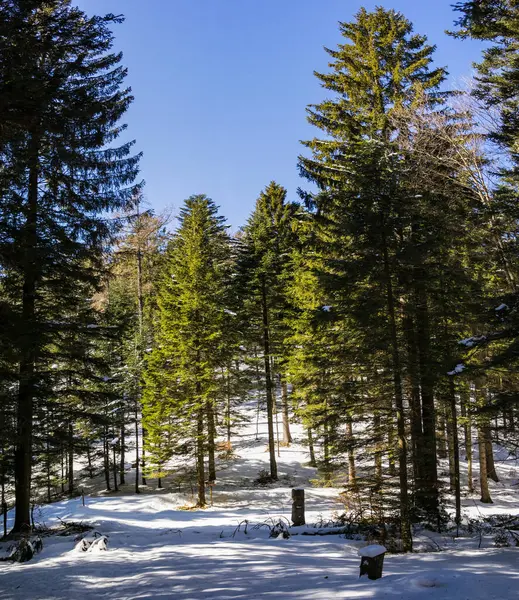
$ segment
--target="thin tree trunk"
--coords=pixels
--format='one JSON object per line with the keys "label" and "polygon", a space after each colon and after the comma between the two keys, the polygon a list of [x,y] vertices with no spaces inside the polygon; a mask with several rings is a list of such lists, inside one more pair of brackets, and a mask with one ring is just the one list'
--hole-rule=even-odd
{"label": "thin tree trunk", "polygon": [[[436,435],[436,414],[434,400],[434,384],[435,378],[430,353],[429,311],[426,293],[421,283],[416,283],[416,289],[417,337],[421,387],[423,437],[422,454],[423,476],[421,489],[416,491],[418,504],[427,514],[432,523],[438,523],[439,517]],[[421,273],[420,282],[424,279],[427,274]]]}
{"label": "thin tree trunk", "polygon": [[198,412],[197,427],[197,473],[198,495],[198,501],[197,505],[202,508],[206,505],[205,484],[204,445],[204,416],[203,411],[201,408]]}
{"label": "thin tree trunk", "polygon": [[120,433],[120,482],[121,485],[125,484],[125,426],[124,417],[125,419],[124,411],[123,411],[121,428]]}
{"label": "thin tree trunk", "polygon": [[141,481],[142,485],[147,485],[147,482],[145,474],[146,464],[145,440],[146,436],[146,431],[143,425],[141,426],[142,434],[142,450],[141,454],[142,462],[141,461],[142,467],[142,472]]}
{"label": "thin tree trunk", "polygon": [[257,400],[256,423],[256,432],[255,439],[259,441],[259,422],[260,418],[261,396],[261,381],[257,348],[254,349],[255,361],[256,388],[257,396]]}
{"label": "thin tree trunk", "polygon": [[395,440],[395,426],[392,415],[394,411],[393,408],[392,402],[390,399],[389,402],[390,406],[389,406],[387,422],[388,456],[389,475],[394,478],[397,474],[397,468],[396,463],[398,456],[399,451],[398,448],[398,444]]}
{"label": "thin tree trunk", "polygon": [[381,429],[381,418],[378,410],[374,412],[373,421],[375,444],[374,462],[375,464],[375,478],[377,487],[381,488],[380,487],[382,483],[382,451],[381,447],[382,445],[383,435]]}
{"label": "thin tree trunk", "polygon": [[0,486],[0,507],[2,511],[3,517],[3,537],[7,537],[7,507],[5,489],[6,478],[5,476],[4,449],[2,449],[2,464]]}
{"label": "thin tree trunk", "polygon": [[324,475],[324,479],[326,484],[330,484],[332,479],[331,475],[330,452],[330,445],[329,424],[328,419],[326,414],[325,417],[323,426],[324,430],[323,439],[323,453]]}
{"label": "thin tree trunk", "polygon": [[490,494],[488,483],[487,471],[486,456],[486,447],[484,431],[482,427],[478,425],[478,443],[479,455],[480,477],[481,503],[493,503]]}
{"label": "thin tree trunk", "polygon": [[211,483],[216,480],[215,451],[215,438],[216,434],[214,416],[214,411],[212,402],[208,401],[206,405],[207,426],[208,434],[208,441],[207,445],[208,453],[208,479]]}
{"label": "thin tree trunk", "polygon": [[105,431],[103,449],[103,461],[105,478],[106,486],[106,490],[109,491],[111,490],[110,481],[110,475],[109,454],[109,450],[107,436],[108,434],[106,426]]}
{"label": "thin tree trunk", "polygon": [[[449,483],[450,491],[454,493],[456,485],[455,462],[454,433],[452,409],[452,399],[450,395],[450,382],[449,385],[449,404],[445,406],[444,416],[446,428],[447,453],[449,465]],[[454,408],[456,411],[456,404],[454,398]],[[446,414],[448,410],[449,414]]]}
{"label": "thin tree trunk", "polygon": [[486,458],[487,476],[495,482],[499,482],[499,478],[496,471],[494,457],[492,439],[492,434],[490,426],[483,427],[483,431],[485,439],[485,448]]}
{"label": "thin tree trunk", "polygon": [[[461,523],[461,494],[460,471],[459,448],[459,444],[458,425],[455,386],[454,378],[451,376],[449,383],[450,411],[450,419],[452,432],[449,443],[452,447],[454,475],[454,488],[456,512],[455,515],[455,521],[458,529]],[[460,532],[457,529],[457,534]]]}
{"label": "thin tree trunk", "polygon": [[317,466],[314,447],[312,429],[310,428],[307,429],[308,443],[309,449],[310,461],[309,463],[311,467],[315,467]]}
{"label": "thin tree trunk", "polygon": [[354,449],[354,442],[352,420],[350,413],[346,417],[346,432],[348,439],[348,477],[349,485],[356,489],[356,471]]}
{"label": "thin tree trunk", "polygon": [[87,440],[87,460],[88,464],[89,478],[93,480],[94,474],[93,469],[91,451],[90,442],[91,441]]}
{"label": "thin tree trunk", "polygon": [[410,392],[409,396],[410,418],[410,426],[412,453],[413,477],[415,490],[421,489],[422,485],[421,453],[423,441],[422,418],[422,411],[420,391],[419,368],[419,364],[415,330],[412,316],[408,314],[408,310],[404,310],[403,321],[403,328],[407,343],[408,367],[408,375]]}
{"label": "thin tree trunk", "polygon": [[[47,431],[46,450],[46,478],[47,500],[50,505],[52,499],[51,496],[51,465],[50,448],[49,435]],[[2,481],[3,484],[3,478]]]}
{"label": "thin tree trunk", "polygon": [[[143,284],[142,255],[141,243],[139,238],[137,238],[137,286],[139,329],[139,335],[138,354],[142,360],[144,335],[144,307]],[[146,434],[144,426],[142,424],[142,476],[141,481],[143,486],[147,484],[145,474],[146,463],[145,454],[145,438]],[[136,491],[138,494],[138,482],[139,470],[138,465],[139,457],[137,448],[136,455],[136,460],[137,464],[136,471],[136,479],[135,481]],[[137,419],[139,410],[136,406],[136,443],[138,447],[138,426]],[[140,205],[138,202],[137,207],[137,218],[141,217],[139,211]]]}
{"label": "thin tree trunk", "polygon": [[273,416],[273,389],[271,368],[270,359],[270,337],[267,296],[265,277],[263,275],[261,284],[262,296],[262,307],[264,359],[267,410],[268,432],[268,442],[270,462],[270,476],[272,480],[278,480],[277,465],[275,451],[275,442]]}
{"label": "thin tree trunk", "polygon": [[139,452],[139,418],[138,403],[136,399],[135,408],[135,468],[135,493],[140,493],[139,482],[139,459],[140,461]]}
{"label": "thin tree trunk", "polygon": [[471,417],[468,409],[470,401],[470,394],[463,392],[460,394],[461,404],[461,415],[464,420],[464,436],[467,466],[468,490],[469,494],[474,493],[473,474],[473,462],[472,439],[472,428]]}
{"label": "thin tree trunk", "polygon": [[408,492],[407,459],[407,442],[406,438],[403,393],[401,377],[401,369],[398,342],[394,296],[384,224],[382,225],[384,271],[386,282],[386,295],[388,316],[390,328],[390,333],[394,392],[397,421],[398,449],[399,476],[400,488],[399,492],[400,508],[400,529],[403,552],[412,552],[412,539]]}
{"label": "thin tree trunk", "polygon": [[445,416],[445,412],[440,408],[437,412],[437,428],[436,432],[437,442],[437,455],[438,459],[444,459],[448,458],[448,453],[447,442],[448,432],[446,436],[446,429],[448,426]]}
{"label": "thin tree trunk", "polygon": [[287,384],[285,379],[283,378],[281,382],[282,400],[283,431],[283,444],[288,447],[292,442],[292,438],[290,430],[289,421],[289,414],[288,393]]}
{"label": "thin tree trunk", "polygon": [[68,428],[68,491],[69,495],[72,495],[74,490],[74,465],[73,461],[74,453],[73,427],[72,423],[69,423]]}
{"label": "thin tree trunk", "polygon": [[231,453],[231,437],[232,433],[231,426],[231,401],[230,378],[231,376],[229,368],[226,378],[226,422],[227,444],[227,451]]}
{"label": "thin tree trunk", "polygon": [[118,467],[116,451],[116,446],[114,443],[112,446],[112,465],[114,484],[114,490],[117,491],[119,490],[117,476],[118,471]]}
{"label": "thin tree trunk", "polygon": [[63,445],[63,442],[61,442],[60,446],[60,450],[61,472],[61,493],[64,494],[65,490],[65,477],[66,473],[65,462],[65,453]]}

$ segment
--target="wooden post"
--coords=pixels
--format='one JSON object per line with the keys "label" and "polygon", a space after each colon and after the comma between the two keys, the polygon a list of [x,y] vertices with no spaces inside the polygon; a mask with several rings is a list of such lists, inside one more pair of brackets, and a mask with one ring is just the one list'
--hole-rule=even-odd
{"label": "wooden post", "polygon": [[292,508],[292,521],[294,526],[299,526],[305,524],[305,518],[304,489],[300,488],[293,488],[292,491],[292,499],[293,503]]}
{"label": "wooden post", "polygon": [[3,520],[3,534],[5,538],[7,535],[7,525],[8,507],[6,502],[2,502]]}

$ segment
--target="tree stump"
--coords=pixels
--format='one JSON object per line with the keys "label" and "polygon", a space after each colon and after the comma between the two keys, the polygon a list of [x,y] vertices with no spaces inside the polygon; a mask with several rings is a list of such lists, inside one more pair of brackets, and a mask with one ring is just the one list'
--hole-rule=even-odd
{"label": "tree stump", "polygon": [[387,551],[385,547],[380,545],[371,545],[360,549],[358,552],[361,558],[360,571],[359,578],[363,575],[367,574],[369,579],[374,580],[382,577],[383,563],[385,554]]}
{"label": "tree stump", "polygon": [[292,521],[294,526],[305,525],[305,516],[304,493],[304,489],[300,488],[292,489]]}

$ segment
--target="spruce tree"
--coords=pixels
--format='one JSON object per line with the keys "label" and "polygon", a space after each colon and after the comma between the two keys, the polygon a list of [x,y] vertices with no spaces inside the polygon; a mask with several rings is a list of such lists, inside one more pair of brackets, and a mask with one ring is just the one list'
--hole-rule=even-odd
{"label": "spruce tree", "polygon": [[85,299],[91,297],[100,280],[103,251],[119,222],[105,218],[107,212],[125,210],[138,190],[133,183],[138,173],[139,156],[132,156],[132,142],[117,147],[112,144],[125,128],[119,122],[132,101],[131,91],[123,86],[127,70],[121,65],[121,55],[112,51],[114,37],[110,27],[123,19],[113,15],[90,17],[66,0],[31,1],[13,0],[1,2],[0,51],[3,77],[0,81],[0,96],[10,102],[7,113],[2,110],[2,129],[1,160],[9,167],[2,172],[2,216],[9,214],[10,235],[2,237],[3,282],[17,332],[13,342],[18,368],[16,459],[16,512],[14,530],[18,532],[29,525],[34,416],[40,402],[47,401],[45,379],[50,360],[49,349],[63,357],[73,351],[66,345],[71,335],[95,336],[97,331],[88,329],[89,308]]}
{"label": "spruce tree", "polygon": [[[392,112],[398,108],[413,105],[421,91],[427,92],[431,105],[442,101],[438,87],[445,76],[445,69],[430,69],[434,47],[427,45],[425,37],[412,33],[412,25],[403,15],[392,10],[378,8],[372,12],[361,9],[352,23],[340,23],[341,32],[346,41],[335,50],[326,49],[332,58],[330,74],[315,73],[324,88],[336,94],[334,98],[308,108],[309,121],[324,132],[327,137],[303,142],[312,155],[299,157],[302,176],[317,184],[320,193],[304,195],[307,205],[315,213],[316,241],[321,255],[319,268],[328,288],[337,318],[353,318],[365,339],[367,366],[373,373],[382,370],[387,374],[386,385],[392,385],[392,405],[395,410],[398,442],[401,532],[404,550],[411,550],[409,484],[407,473],[407,447],[402,336],[400,317],[401,277],[399,272],[402,232],[415,194],[401,185],[406,179],[404,164],[393,143],[394,129],[391,123]],[[435,407],[428,376],[428,347],[422,346],[422,401],[424,478],[422,484],[429,499],[428,509],[433,515],[437,510],[437,485],[435,439]],[[428,339],[426,306],[422,300],[423,311],[420,320],[426,344]],[[378,366],[377,348],[389,349]]]}
{"label": "spruce tree", "polygon": [[256,203],[255,209],[243,231],[240,241],[240,254],[238,267],[242,289],[243,298],[245,302],[243,314],[248,324],[247,330],[253,343],[262,348],[266,407],[267,411],[268,439],[270,466],[270,478],[275,481],[278,477],[275,446],[274,423],[276,370],[283,379],[286,375],[285,365],[286,355],[284,344],[287,333],[284,314],[288,304],[285,291],[285,282],[286,270],[290,262],[290,254],[297,241],[294,225],[299,209],[296,203],[286,201],[287,190],[275,182],[271,182],[260,195]]}
{"label": "spruce tree", "polygon": [[198,506],[205,506],[206,456],[208,460],[208,479],[215,478],[215,422],[214,415],[215,403],[222,385],[221,370],[225,363],[226,350],[225,343],[232,252],[223,217],[219,216],[215,204],[204,195],[189,197],[180,212],[179,226],[167,248],[164,270],[159,286],[158,299],[160,321],[153,350],[148,359],[143,397],[143,420],[147,433],[145,444],[147,459],[161,477],[165,473],[164,465],[174,453],[187,447],[195,458],[198,489]]}

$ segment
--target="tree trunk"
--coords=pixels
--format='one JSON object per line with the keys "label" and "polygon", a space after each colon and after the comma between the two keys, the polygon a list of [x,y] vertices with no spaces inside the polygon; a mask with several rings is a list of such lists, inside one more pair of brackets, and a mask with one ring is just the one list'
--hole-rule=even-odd
{"label": "tree trunk", "polygon": [[488,483],[487,471],[486,456],[486,448],[484,431],[482,427],[478,425],[478,443],[479,455],[480,477],[481,503],[493,503],[490,494]]}
{"label": "tree trunk", "polygon": [[0,486],[0,507],[2,511],[3,517],[3,537],[7,537],[7,507],[5,491],[5,482],[6,484],[4,457],[4,452],[2,448],[2,464]]}
{"label": "tree trunk", "polygon": [[30,528],[30,508],[32,465],[33,403],[35,380],[35,365],[37,357],[36,309],[36,290],[39,269],[37,220],[38,216],[39,155],[40,145],[39,134],[32,133],[29,145],[29,174],[27,212],[24,228],[24,264],[22,298],[22,329],[18,383],[17,424],[17,430],[14,460],[15,482],[15,518],[13,532],[21,532]]}
{"label": "tree trunk", "polygon": [[65,465],[65,453],[63,445],[63,442],[61,442],[60,446],[60,450],[61,472],[61,493],[64,494],[65,490],[65,476],[66,472]]}
{"label": "tree trunk", "polygon": [[[455,459],[454,436],[453,418],[452,411],[452,399],[450,396],[450,382],[449,385],[449,405],[445,407],[444,417],[446,428],[446,432],[447,452],[449,467],[449,487],[451,492],[454,492],[456,487]],[[456,403],[454,398],[454,409],[456,412]],[[446,414],[448,409],[449,414]]]}
{"label": "tree trunk", "polygon": [[407,459],[407,444],[405,428],[405,422],[400,360],[393,289],[384,224],[382,224],[384,271],[386,282],[386,294],[388,318],[390,327],[390,332],[394,394],[397,422],[398,448],[399,477],[400,487],[399,493],[400,509],[400,529],[403,552],[412,552],[412,539],[408,492]]}
{"label": "tree trunk", "polygon": [[448,428],[448,423],[445,416],[444,410],[440,407],[437,413],[437,429],[436,433],[437,439],[437,455],[438,459],[444,459],[448,458],[448,449],[447,444],[448,432],[446,436],[446,428]]}
{"label": "tree trunk", "polygon": [[226,415],[225,419],[227,438],[227,450],[230,454],[231,450],[231,436],[232,432],[231,427],[231,391],[230,386],[231,372],[229,368],[226,377]]}
{"label": "tree trunk", "polygon": [[268,442],[270,462],[270,476],[272,480],[277,480],[278,478],[275,450],[275,442],[273,416],[273,388],[270,359],[270,337],[267,296],[265,277],[263,275],[262,282],[262,309],[263,331],[265,376],[267,411],[268,431]]}
{"label": "tree trunk", "polygon": [[119,466],[120,473],[119,478],[120,476],[120,483],[121,485],[125,484],[125,422],[124,420],[125,416],[123,411],[121,428],[120,433],[120,468]]}
{"label": "tree trunk", "polygon": [[140,493],[139,482],[139,459],[140,461],[139,452],[139,418],[138,403],[136,399],[135,410],[135,493]]}
{"label": "tree trunk", "polygon": [[103,459],[104,471],[106,486],[106,490],[109,491],[111,490],[110,481],[110,475],[109,454],[109,450],[107,436],[108,434],[106,426],[105,431],[103,449]]}
{"label": "tree trunk", "polygon": [[458,528],[461,523],[461,494],[460,471],[459,448],[458,421],[454,378],[451,376],[449,384],[450,410],[450,414],[451,428],[452,432],[449,443],[451,447],[451,452],[453,457],[454,477],[454,488],[456,512],[455,517],[455,521]]}
{"label": "tree trunk", "polygon": [[72,495],[74,490],[74,462],[73,464],[74,450],[73,427],[72,423],[69,423],[68,428],[68,491],[69,495]]}
{"label": "tree trunk", "polygon": [[114,443],[112,446],[112,465],[114,484],[114,490],[117,491],[119,490],[117,476],[118,470],[118,466],[116,452],[116,446]]}
{"label": "tree trunk", "polygon": [[403,328],[407,344],[409,390],[410,426],[412,453],[413,475],[414,485],[415,489],[421,489],[422,485],[421,452],[423,441],[422,418],[422,410],[420,392],[419,364],[415,328],[412,316],[408,314],[408,310],[406,306],[403,318]]}
{"label": "tree trunk", "polygon": [[289,421],[289,413],[288,392],[286,380],[283,378],[281,382],[282,398],[282,406],[283,428],[283,444],[288,447],[292,442],[292,438],[290,430]]}
{"label": "tree trunk", "polygon": [[215,453],[215,439],[216,435],[214,417],[214,410],[212,402],[208,401],[206,405],[207,426],[208,434],[208,441],[207,445],[208,453],[208,479],[211,483],[216,480]]}
{"label": "tree trunk", "polygon": [[310,460],[309,464],[310,466],[315,468],[317,466],[313,441],[313,437],[312,430],[313,429],[309,428],[307,430],[308,441]]}
{"label": "tree trunk", "polygon": [[[51,462],[50,449],[49,434],[47,431],[46,450],[46,474],[47,502],[50,504],[52,500],[51,493],[52,492],[51,487]],[[3,483],[3,478],[2,481]]]}
{"label": "tree trunk", "polygon": [[94,475],[93,470],[92,460],[90,442],[88,439],[87,444],[87,462],[89,474],[89,479],[93,479]]}
{"label": "tree trunk", "polygon": [[332,479],[331,475],[330,452],[330,447],[329,424],[327,415],[325,415],[323,427],[324,431],[323,436],[323,454],[324,474],[324,478],[326,485],[330,484]]}
{"label": "tree trunk", "polygon": [[[137,236],[137,262],[136,266],[137,270],[137,290],[139,326],[139,333],[138,356],[142,359],[143,353],[144,331],[144,307],[143,284],[142,261],[142,251],[139,238]],[[139,462],[138,449],[138,420],[139,404],[136,399],[137,404],[136,409],[136,461],[137,463],[135,485],[137,494],[139,492],[138,481],[139,473],[138,460]],[[146,465],[145,454],[145,438],[146,432],[142,425],[142,477],[141,479],[142,485],[146,485],[145,469]],[[141,204],[137,203],[137,217],[141,216],[140,215],[139,209]]]}
{"label": "tree trunk", "polygon": [[356,471],[354,449],[354,443],[353,432],[352,419],[350,413],[346,417],[346,432],[348,439],[348,481],[350,486],[356,489]]}
{"label": "tree trunk", "polygon": [[389,474],[392,477],[397,476],[397,472],[396,461],[398,457],[399,450],[398,449],[398,442],[395,441],[395,426],[392,415],[394,411],[393,404],[391,400],[389,400],[389,407],[387,421],[388,458]]}
{"label": "tree trunk", "polygon": [[380,489],[382,482],[382,443],[383,437],[381,425],[381,419],[380,414],[377,409],[374,413],[373,421],[375,444],[374,462],[376,486]]}
{"label": "tree trunk", "polygon": [[[439,523],[439,510],[437,464],[436,439],[436,414],[434,400],[434,387],[435,377],[430,355],[429,313],[426,293],[421,284],[416,283],[416,291],[415,296],[416,300],[417,338],[421,388],[423,437],[422,456],[423,477],[421,489],[417,490],[417,500],[419,507],[423,509],[432,523]],[[425,279],[426,274],[424,272],[421,280]]]}
{"label": "tree trunk", "polygon": [[203,508],[206,504],[205,486],[204,443],[204,416],[203,411],[201,408],[198,412],[197,427],[197,473],[198,495],[198,499],[197,506]]}
{"label": "tree trunk", "polygon": [[460,396],[461,400],[461,415],[464,420],[464,435],[467,466],[468,490],[469,494],[474,493],[473,474],[473,462],[472,439],[472,428],[471,417],[468,409],[470,402],[470,393],[462,392]]}
{"label": "tree trunk", "polygon": [[142,460],[141,465],[142,463],[142,472],[141,481],[142,485],[147,485],[146,477],[145,475],[146,463],[145,442],[146,435],[146,431],[143,425],[141,426],[142,432],[142,451],[141,456]]}
{"label": "tree trunk", "polygon": [[487,476],[495,482],[500,482],[496,471],[494,457],[492,439],[492,434],[490,426],[483,427],[483,431],[485,439],[485,448],[486,458]]}

